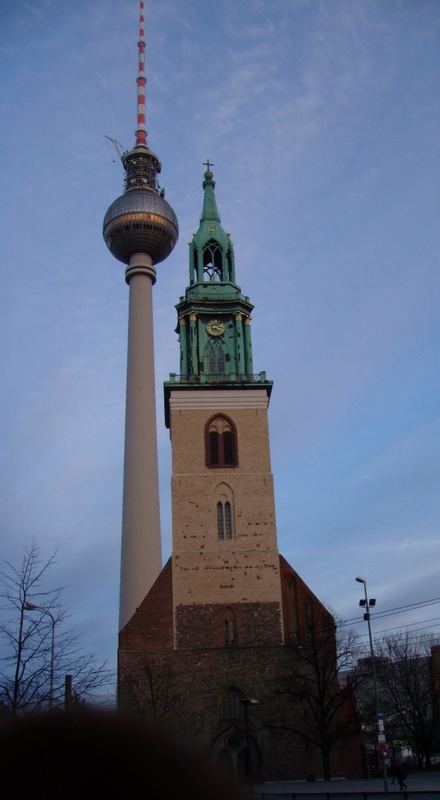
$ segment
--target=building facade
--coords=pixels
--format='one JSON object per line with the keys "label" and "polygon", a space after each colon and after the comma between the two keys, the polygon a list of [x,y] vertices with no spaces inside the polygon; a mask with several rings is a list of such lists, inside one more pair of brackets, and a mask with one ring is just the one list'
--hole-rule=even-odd
{"label": "building facade", "polygon": [[[335,653],[334,623],[330,614],[278,552],[269,441],[268,409],[272,385],[265,372],[254,373],[251,332],[252,304],[237,285],[234,250],[230,235],[223,229],[216,204],[214,177],[208,161],[203,183],[204,197],[199,229],[191,241],[189,253],[189,285],[177,305],[181,372],[165,383],[165,417],[172,442],[173,553],[149,592],[121,630],[119,642],[119,705],[162,721],[233,770],[250,771],[255,779],[279,779],[322,774],[322,752],[310,743],[305,731],[313,725],[309,708],[292,686],[304,670],[304,650],[313,637],[329,658]],[[362,774],[359,741],[350,744],[331,748],[332,772],[338,774]],[[348,715],[349,695],[340,716]]]}

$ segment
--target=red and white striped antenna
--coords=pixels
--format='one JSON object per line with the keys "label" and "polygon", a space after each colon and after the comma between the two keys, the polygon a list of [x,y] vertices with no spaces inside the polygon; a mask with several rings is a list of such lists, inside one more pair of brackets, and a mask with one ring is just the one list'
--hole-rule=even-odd
{"label": "red and white striped antenna", "polygon": [[146,83],[144,58],[145,52],[144,6],[144,0],[140,0],[140,21],[138,46],[139,52],[139,63],[137,81],[137,115],[136,146],[139,145],[147,146],[146,114],[145,103]]}

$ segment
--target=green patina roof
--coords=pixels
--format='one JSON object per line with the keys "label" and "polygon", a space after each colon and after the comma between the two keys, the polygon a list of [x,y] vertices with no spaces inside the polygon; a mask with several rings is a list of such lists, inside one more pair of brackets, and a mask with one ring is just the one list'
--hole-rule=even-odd
{"label": "green patina roof", "polygon": [[204,174],[203,189],[204,187],[204,200],[202,212],[200,219],[200,223],[207,221],[215,221],[220,222],[220,216],[217,208],[214,190],[215,188],[215,182],[213,179],[213,173],[208,169]]}
{"label": "green patina roof", "polygon": [[[171,391],[194,389],[208,391],[223,388],[228,390],[243,389],[249,390],[264,389],[269,397],[273,385],[264,372],[254,373],[252,352],[251,321],[252,305],[248,296],[243,296],[236,282],[234,250],[229,234],[222,227],[215,196],[215,180],[208,160],[203,182],[204,196],[199,228],[193,236],[189,250],[189,274],[190,282],[176,307],[179,316],[176,331],[179,335],[180,351],[179,373],[170,377],[170,381],[165,383],[165,410],[167,428],[169,424],[169,398]],[[217,330],[211,325],[217,322]]]}
{"label": "green patina roof", "polygon": [[224,249],[225,254],[231,243],[229,236],[221,225],[221,219],[217,207],[214,189],[215,189],[215,183],[213,173],[208,169],[204,174],[203,186],[204,192],[204,197],[199,229],[194,235],[192,242],[195,247],[201,247],[211,240],[216,240]]}

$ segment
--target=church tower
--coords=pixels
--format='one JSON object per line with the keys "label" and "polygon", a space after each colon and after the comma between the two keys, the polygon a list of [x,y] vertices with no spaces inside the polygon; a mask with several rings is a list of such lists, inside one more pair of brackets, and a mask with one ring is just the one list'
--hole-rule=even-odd
{"label": "church tower", "polygon": [[175,647],[191,647],[196,629],[198,646],[221,646],[237,644],[282,644],[283,630],[280,567],[276,536],[273,482],[271,471],[267,414],[272,382],[267,380],[265,372],[253,374],[251,328],[252,304],[237,285],[233,242],[222,226],[216,202],[214,177],[208,160],[203,182],[204,197],[200,225],[189,246],[189,284],[177,307],[180,348],[180,375],[171,375],[165,386],[165,412],[172,443],[172,492],[173,538],[172,575]]}
{"label": "church tower", "polygon": [[334,621],[330,614],[278,551],[268,429],[268,408],[272,385],[265,372],[255,373],[252,361],[251,319],[252,305],[237,283],[233,242],[222,226],[215,198],[215,182],[209,161],[203,179],[204,196],[200,225],[189,246],[189,284],[176,306],[180,347],[180,372],[165,383],[165,419],[171,435],[173,552],[157,579],[120,632],[118,660],[118,700],[120,708],[139,713],[171,727],[176,734],[231,770],[254,779],[281,780],[321,771],[319,753],[307,745],[307,729],[313,725],[305,698],[291,699],[292,686],[312,678],[304,657],[315,644],[335,661]]}

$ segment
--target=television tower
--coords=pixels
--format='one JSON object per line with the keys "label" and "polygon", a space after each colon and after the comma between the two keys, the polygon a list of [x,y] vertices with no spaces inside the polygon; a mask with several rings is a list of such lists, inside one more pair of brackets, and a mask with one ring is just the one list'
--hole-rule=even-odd
{"label": "television tower", "polygon": [[163,261],[173,250],[178,236],[178,225],[176,215],[159,190],[156,177],[162,168],[157,155],[149,149],[147,142],[145,103],[146,79],[144,65],[145,44],[144,23],[144,1],[140,0],[139,61],[137,81],[137,128],[134,148],[122,155],[122,161],[125,172],[125,192],[108,207],[103,224],[103,236],[110,251],[117,259],[127,265],[124,278],[129,286],[129,308],[124,469],[119,630],[124,627],[145,597],[161,570],[161,554],[154,363],[152,299],[152,288],[156,279],[155,265]]}

